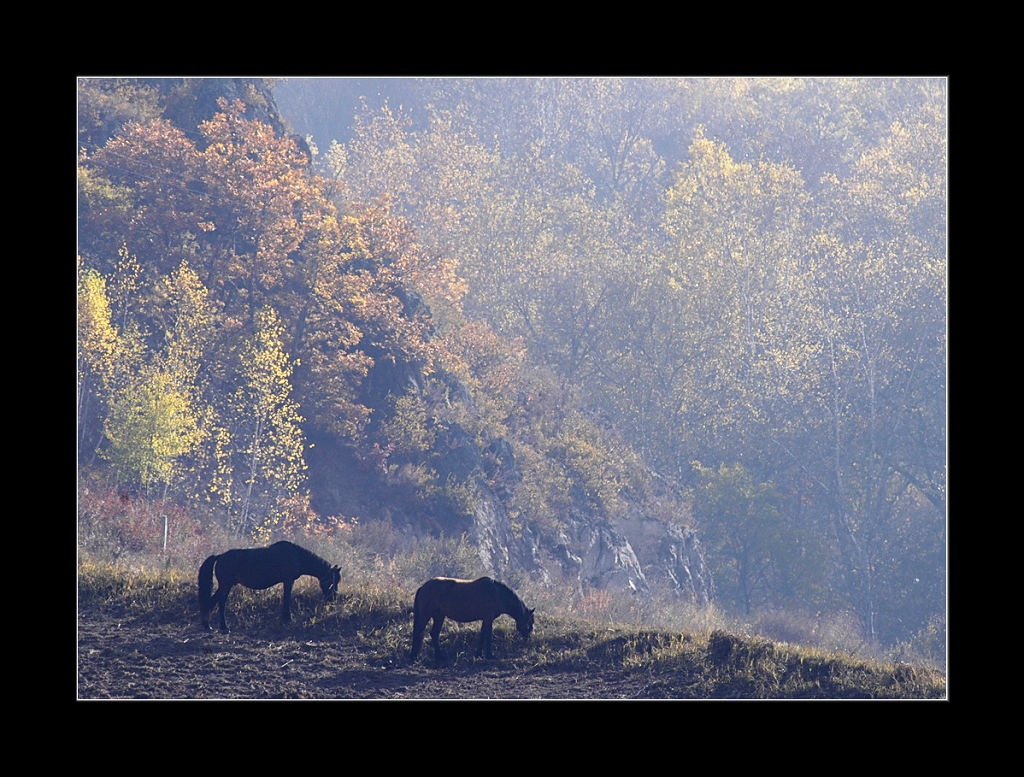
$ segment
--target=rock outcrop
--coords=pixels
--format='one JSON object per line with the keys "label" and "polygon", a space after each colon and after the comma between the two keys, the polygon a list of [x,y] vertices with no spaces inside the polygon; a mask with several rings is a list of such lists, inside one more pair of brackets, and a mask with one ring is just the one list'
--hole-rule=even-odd
{"label": "rock outcrop", "polygon": [[646,594],[659,590],[667,590],[679,597],[699,605],[706,605],[712,601],[714,593],[713,582],[705,564],[699,541],[694,531],[680,525],[662,522],[636,510],[631,518],[617,521],[600,521],[577,519],[569,530],[561,532],[556,542],[549,548],[540,548],[556,561],[565,576],[591,588]]}

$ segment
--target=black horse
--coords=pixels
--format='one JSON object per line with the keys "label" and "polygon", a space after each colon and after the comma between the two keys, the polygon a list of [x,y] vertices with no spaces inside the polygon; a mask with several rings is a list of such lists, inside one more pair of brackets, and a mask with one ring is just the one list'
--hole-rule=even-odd
{"label": "black horse", "polygon": [[431,634],[436,660],[442,661],[442,654],[439,638],[445,616],[459,622],[482,621],[479,646],[476,653],[477,657],[485,653],[487,658],[493,658],[491,648],[493,621],[503,613],[515,618],[518,632],[525,638],[529,638],[534,624],[534,609],[528,609],[519,597],[507,586],[488,577],[482,577],[475,580],[463,580],[451,578],[434,578],[423,584],[416,592],[414,603],[414,622],[411,655],[411,660],[415,661],[420,651],[427,621],[433,619]]}
{"label": "black horse", "polygon": [[[198,570],[199,601],[202,625],[210,630],[209,617],[214,606],[219,606],[220,630],[227,634],[229,630],[225,621],[225,607],[231,588],[238,584],[254,589],[264,589],[283,582],[282,622],[290,623],[291,593],[295,580],[305,574],[318,578],[326,602],[334,599],[340,579],[340,569],[309,551],[288,541],[279,541],[266,548],[246,549],[233,549],[206,559]],[[218,585],[217,593],[211,595],[215,573]]]}

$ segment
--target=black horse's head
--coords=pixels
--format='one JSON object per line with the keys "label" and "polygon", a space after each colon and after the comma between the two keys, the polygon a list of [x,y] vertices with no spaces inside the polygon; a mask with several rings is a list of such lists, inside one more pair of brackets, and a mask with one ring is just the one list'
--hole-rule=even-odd
{"label": "black horse's head", "polygon": [[334,600],[340,580],[340,566],[334,565],[325,576],[319,578],[322,591],[325,601],[329,602]]}
{"label": "black horse's head", "polygon": [[525,609],[522,616],[521,616],[516,620],[517,626],[517,630],[524,639],[528,639],[532,632],[534,625],[534,609]]}

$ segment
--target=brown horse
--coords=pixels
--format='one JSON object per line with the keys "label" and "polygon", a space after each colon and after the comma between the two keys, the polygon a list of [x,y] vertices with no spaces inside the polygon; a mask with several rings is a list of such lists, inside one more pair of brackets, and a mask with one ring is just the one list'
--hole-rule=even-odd
{"label": "brown horse", "polygon": [[515,618],[518,632],[525,638],[530,637],[534,622],[534,609],[528,609],[519,597],[507,586],[488,577],[482,577],[475,580],[464,580],[452,578],[434,578],[423,584],[416,593],[414,603],[414,622],[411,655],[411,660],[415,661],[420,651],[427,621],[433,619],[431,634],[436,660],[441,661],[443,657],[439,639],[445,616],[460,623],[482,621],[480,640],[476,655],[493,658],[491,649],[493,621],[503,613]]}

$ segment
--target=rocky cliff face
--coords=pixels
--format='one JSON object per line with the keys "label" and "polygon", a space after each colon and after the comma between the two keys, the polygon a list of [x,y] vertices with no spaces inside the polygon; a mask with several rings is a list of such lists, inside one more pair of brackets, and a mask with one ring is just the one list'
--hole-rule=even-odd
{"label": "rocky cliff face", "polygon": [[[512,570],[532,574],[546,580],[556,577],[585,587],[646,595],[657,589],[668,590],[683,599],[702,606],[711,602],[715,591],[696,532],[682,525],[657,519],[646,511],[641,500],[624,497],[628,507],[623,518],[605,521],[588,515],[585,505],[575,505],[566,518],[567,528],[554,537],[539,536],[528,530],[513,531],[505,505],[522,479],[512,443],[503,439],[491,440],[482,450],[467,431],[455,424],[446,427],[437,439],[442,480],[450,476],[470,485],[471,501],[468,511],[469,535],[487,572],[500,578]],[[672,490],[671,484],[663,484],[662,489]]]}
{"label": "rocky cliff face", "polygon": [[[714,587],[695,531],[681,524],[656,518],[647,511],[641,498],[622,497],[628,507],[616,521],[591,516],[584,504],[574,504],[560,522],[565,527],[555,535],[544,535],[522,526],[513,528],[507,508],[522,479],[512,442],[498,438],[480,446],[469,432],[456,423],[437,426],[434,448],[425,459],[437,470],[440,482],[460,482],[465,497],[457,508],[448,502],[423,503],[417,493],[404,493],[382,477],[357,466],[341,445],[320,441],[314,448],[317,457],[310,459],[315,506],[320,513],[371,516],[391,522],[400,532],[420,536],[443,533],[449,536],[466,535],[476,548],[482,569],[498,578],[507,578],[510,573],[527,574],[545,581],[575,584],[583,588],[647,595],[664,589],[687,601],[704,606],[714,599]],[[390,366],[372,379],[379,396],[423,389],[413,370]]]}
{"label": "rocky cliff face", "polygon": [[714,588],[696,533],[689,528],[657,520],[636,509],[629,518],[616,521],[599,521],[580,515],[553,540],[531,538],[528,546],[502,543],[507,534],[500,530],[504,509],[484,500],[474,515],[475,534],[484,540],[481,544],[481,558],[499,576],[504,565],[515,565],[523,569],[532,569],[550,577],[555,569],[564,579],[591,588],[646,595],[657,589],[667,590],[684,599],[699,605],[706,605],[713,600]]}
{"label": "rocky cliff face", "polygon": [[700,605],[710,604],[714,595],[713,581],[707,568],[697,534],[691,529],[680,525],[658,521],[638,510],[617,524],[616,529],[635,552],[651,583],[659,582],[678,595]]}
{"label": "rocky cliff face", "polygon": [[[453,424],[439,440],[444,452],[444,474],[472,482],[471,535],[486,570],[499,578],[510,569],[528,571],[549,580],[554,574],[588,587],[646,594],[659,587],[696,604],[706,605],[713,599],[714,589],[696,532],[681,525],[658,520],[646,513],[640,500],[624,497],[629,505],[624,517],[615,521],[599,520],[588,515],[583,505],[575,506],[568,519],[569,527],[554,538],[539,537],[527,531],[523,537],[512,532],[505,503],[522,479],[512,444],[505,439],[492,440],[482,451],[466,431]],[[662,491],[672,491],[672,484],[661,482]]]}
{"label": "rocky cliff face", "polygon": [[[289,135],[288,125],[278,110],[272,89],[265,78],[227,77],[161,78],[139,78],[140,83],[149,85],[160,94],[163,104],[163,117],[178,126],[195,142],[201,142],[202,138],[196,129],[201,122],[208,120],[221,110],[219,100],[223,98],[231,102],[238,100],[245,104],[247,116],[269,125],[280,135]],[[297,135],[290,135],[304,154],[311,160],[310,150],[304,138]]]}

